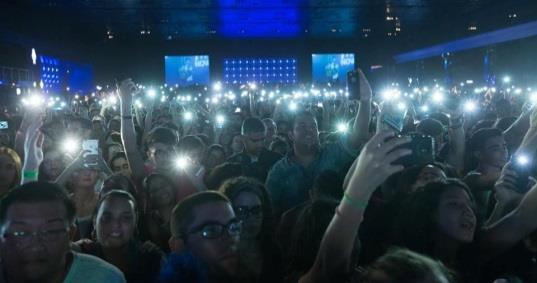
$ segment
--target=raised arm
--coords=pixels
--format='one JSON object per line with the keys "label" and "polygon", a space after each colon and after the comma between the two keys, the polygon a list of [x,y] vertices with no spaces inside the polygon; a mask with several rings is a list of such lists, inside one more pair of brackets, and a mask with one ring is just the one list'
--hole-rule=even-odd
{"label": "raised arm", "polygon": [[138,148],[136,141],[136,134],[132,117],[132,110],[133,95],[136,91],[136,87],[132,80],[128,79],[122,82],[118,90],[120,99],[121,121],[121,135],[127,158],[130,167],[134,178],[140,179],[144,177],[144,160]]}
{"label": "raised arm", "polygon": [[[484,254],[484,258],[487,259],[511,247],[537,229],[537,220],[534,215],[537,215],[537,184],[528,191],[514,210],[498,221],[484,228],[480,245]],[[523,153],[533,157],[537,149],[536,145],[537,139],[537,109],[531,113],[530,127],[523,139],[521,146],[516,152],[520,154]]]}
{"label": "raised arm", "polygon": [[314,264],[307,274],[302,277],[298,282],[329,282],[336,276],[346,274],[350,271],[352,260],[352,253],[358,235],[358,231],[367,205],[375,189],[379,186],[391,175],[404,169],[402,165],[392,165],[391,163],[398,159],[411,153],[408,149],[393,150],[397,147],[410,141],[409,137],[394,138],[394,132],[384,131],[374,136],[364,147],[364,149],[356,160],[348,173],[348,183],[345,189],[344,196],[336,210],[335,214],[324,235]]}
{"label": "raised arm", "polygon": [[355,120],[348,141],[350,148],[357,149],[368,141],[369,137],[369,125],[371,118],[371,108],[372,90],[370,84],[361,70],[358,71],[360,78],[360,101],[359,106]]}
{"label": "raised arm", "polygon": [[39,130],[43,123],[42,116],[42,111],[37,111],[36,115],[32,114],[34,117],[27,129],[25,138],[24,143],[24,161],[22,169],[22,173],[21,184],[33,181],[37,181],[38,177],[39,166],[43,160],[43,152],[42,147],[44,139],[44,134]]}

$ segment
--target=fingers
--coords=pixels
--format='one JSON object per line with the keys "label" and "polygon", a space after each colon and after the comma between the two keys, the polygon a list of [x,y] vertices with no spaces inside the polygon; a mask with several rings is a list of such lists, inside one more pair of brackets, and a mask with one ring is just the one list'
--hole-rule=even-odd
{"label": "fingers", "polygon": [[399,137],[393,138],[391,139],[380,147],[380,150],[382,154],[385,154],[390,152],[400,146],[408,143],[412,141],[411,137],[407,136],[402,136],[404,137]]}
{"label": "fingers", "polygon": [[407,156],[411,154],[413,152],[409,149],[399,149],[388,153],[385,157],[383,161],[383,163],[387,165],[405,156]]}
{"label": "fingers", "polygon": [[383,130],[381,131],[380,131],[368,142],[368,146],[371,147],[377,147],[378,144],[383,144],[385,140],[391,137],[395,136],[395,134],[393,131]]}

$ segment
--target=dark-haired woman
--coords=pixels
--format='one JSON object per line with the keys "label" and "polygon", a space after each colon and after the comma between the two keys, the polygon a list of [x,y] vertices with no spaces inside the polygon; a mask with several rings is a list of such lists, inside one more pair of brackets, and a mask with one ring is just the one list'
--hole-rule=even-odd
{"label": "dark-haired woman", "polygon": [[266,190],[263,185],[254,179],[245,177],[239,177],[226,181],[220,188],[220,192],[224,193],[231,201],[236,215],[243,222],[243,229],[239,246],[242,264],[245,269],[243,274],[247,277],[252,278],[252,282],[281,282],[283,279],[283,273],[281,263],[282,258],[280,250],[273,240],[273,225],[271,204]]}
{"label": "dark-haired woman", "polygon": [[136,239],[137,224],[136,202],[133,196],[124,191],[114,190],[103,195],[96,207],[96,213],[93,218],[95,228],[94,232],[95,240],[84,239],[74,243],[80,248],[81,252],[94,255],[112,264],[121,270],[129,283],[136,282],[150,282],[154,281],[159,272],[164,255],[160,249],[151,242],[147,242],[143,243]]}

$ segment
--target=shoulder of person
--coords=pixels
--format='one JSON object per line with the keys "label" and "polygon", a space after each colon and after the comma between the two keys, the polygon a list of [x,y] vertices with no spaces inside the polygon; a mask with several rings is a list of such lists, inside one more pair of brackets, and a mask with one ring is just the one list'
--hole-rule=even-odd
{"label": "shoulder of person", "polygon": [[97,257],[90,255],[73,252],[73,261],[67,277],[64,283],[77,282],[83,278],[85,282],[91,283],[96,282],[108,282],[112,283],[121,282],[126,282],[123,273],[118,268],[107,262]]}

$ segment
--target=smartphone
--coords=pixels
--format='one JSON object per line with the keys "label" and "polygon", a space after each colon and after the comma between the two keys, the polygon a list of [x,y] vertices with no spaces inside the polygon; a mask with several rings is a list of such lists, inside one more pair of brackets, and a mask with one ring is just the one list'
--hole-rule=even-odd
{"label": "smartphone", "polygon": [[356,71],[351,71],[347,73],[347,87],[349,95],[348,99],[353,100],[359,100],[360,98],[360,79],[358,71],[354,70]]}
{"label": "smartphone", "polygon": [[532,171],[533,165],[529,158],[525,156],[521,155],[511,155],[511,162],[512,168],[516,173],[517,175],[515,187],[515,191],[519,193],[526,193],[528,190],[529,177],[530,177]]}
{"label": "smartphone", "polygon": [[98,151],[99,141],[94,139],[90,139],[92,140],[84,140],[82,145],[82,149],[84,153],[83,155],[84,161],[84,165],[86,168],[91,167],[95,167],[99,164],[97,164],[98,156],[99,152]]}
{"label": "smartphone", "polygon": [[381,113],[382,122],[387,125],[398,133],[399,133],[403,130],[405,123],[405,119],[408,109],[400,109],[392,103],[385,103]]}
{"label": "smartphone", "polygon": [[411,138],[411,142],[403,145],[394,150],[404,148],[412,150],[412,153],[409,155],[396,160],[393,164],[399,165],[403,165],[405,168],[408,167],[420,165],[425,165],[433,162],[435,158],[435,147],[434,138],[428,135],[420,134],[416,133],[412,133],[409,135]]}
{"label": "smartphone", "polygon": [[0,130],[3,129],[8,129],[9,127],[8,121],[0,121]]}

